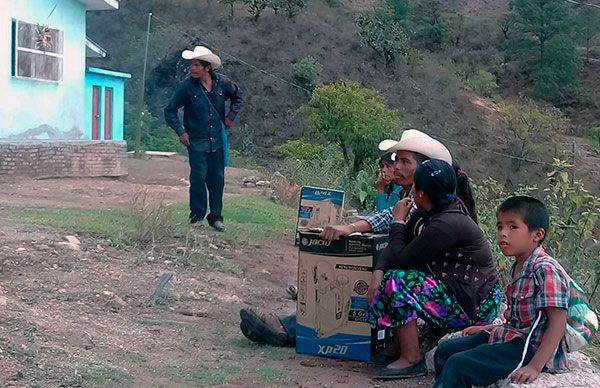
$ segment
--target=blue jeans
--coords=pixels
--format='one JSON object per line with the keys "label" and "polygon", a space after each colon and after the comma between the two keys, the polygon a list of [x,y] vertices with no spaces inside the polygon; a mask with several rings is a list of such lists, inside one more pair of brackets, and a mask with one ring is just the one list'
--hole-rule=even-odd
{"label": "blue jeans", "polygon": [[223,205],[224,175],[225,167],[224,160],[223,147],[213,152],[209,152],[195,151],[193,145],[188,147],[190,170],[190,187],[189,191],[190,199],[190,214],[189,219],[191,223],[198,221],[203,220],[207,211],[207,201],[210,208],[210,213],[207,218],[210,225],[217,221],[223,221],[222,212]]}

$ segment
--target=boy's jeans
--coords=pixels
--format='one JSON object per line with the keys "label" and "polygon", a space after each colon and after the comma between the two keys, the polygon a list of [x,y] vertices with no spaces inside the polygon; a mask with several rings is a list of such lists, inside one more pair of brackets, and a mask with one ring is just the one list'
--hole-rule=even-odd
{"label": "boy's jeans", "polygon": [[[506,343],[488,344],[489,333],[483,331],[477,334],[449,340],[441,343],[438,348],[434,357],[436,376],[435,388],[455,388],[490,385],[508,376],[520,362],[525,341],[519,338]],[[530,346],[523,362],[523,366],[527,365],[534,354]]]}

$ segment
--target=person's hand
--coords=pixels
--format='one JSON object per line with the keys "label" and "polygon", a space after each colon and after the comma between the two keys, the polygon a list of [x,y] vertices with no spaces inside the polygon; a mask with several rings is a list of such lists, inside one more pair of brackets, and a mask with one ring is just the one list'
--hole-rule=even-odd
{"label": "person's hand", "polygon": [[189,136],[187,132],[185,132],[179,136],[180,140],[181,143],[186,146],[189,146],[190,144]]}
{"label": "person's hand", "polygon": [[392,213],[394,221],[405,222],[411,207],[414,199],[408,198],[404,198],[397,203],[393,208]]}
{"label": "person's hand", "polygon": [[511,382],[519,384],[519,383],[528,384],[533,382],[539,377],[540,371],[529,365],[527,365],[514,372],[511,376]]}
{"label": "person's hand", "polygon": [[324,228],[323,232],[320,233],[320,238],[331,241],[335,240],[339,240],[340,236],[346,236],[350,235],[353,231],[352,227],[348,225],[331,225]]}
{"label": "person's hand", "polygon": [[225,124],[227,128],[231,128],[231,127],[233,124],[233,120],[229,118],[225,118],[224,123]]}
{"label": "person's hand", "polygon": [[367,294],[367,299],[369,303],[371,303],[376,290],[378,289],[383,279],[384,273],[382,270],[374,270],[372,274],[372,276],[371,280]]}
{"label": "person's hand", "polygon": [[490,329],[489,328],[489,326],[471,326],[466,328],[462,331],[462,335],[465,336],[473,335],[477,334],[482,331]]}
{"label": "person's hand", "polygon": [[381,173],[375,183],[377,191],[382,193],[383,192],[385,191],[385,188],[388,183],[387,181],[383,176]]}

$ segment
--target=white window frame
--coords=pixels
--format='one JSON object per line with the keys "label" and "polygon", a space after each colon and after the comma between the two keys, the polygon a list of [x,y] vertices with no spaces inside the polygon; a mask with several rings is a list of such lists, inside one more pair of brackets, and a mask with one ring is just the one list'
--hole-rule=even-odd
{"label": "white window frame", "polygon": [[[20,47],[18,37],[20,24],[39,25],[39,23],[33,23],[18,19],[12,19],[15,27],[13,33],[13,50],[14,60],[12,72],[13,77],[26,80],[33,80],[51,83],[60,83],[63,81],[64,69],[64,31],[58,28],[46,25],[46,27],[57,31],[61,34],[62,52],[61,54],[49,52],[41,50],[24,47]],[[21,75],[18,76],[19,52],[25,52],[60,58],[60,66],[59,79],[57,80],[34,77],[30,77]]]}

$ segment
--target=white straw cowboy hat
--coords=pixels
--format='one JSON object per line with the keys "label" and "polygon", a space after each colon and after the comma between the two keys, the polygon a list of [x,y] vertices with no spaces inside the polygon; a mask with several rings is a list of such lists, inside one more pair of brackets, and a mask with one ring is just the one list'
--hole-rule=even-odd
{"label": "white straw cowboy hat", "polygon": [[186,50],[182,52],[182,58],[187,60],[191,60],[195,59],[211,63],[213,69],[217,69],[220,68],[222,63],[220,58],[209,49],[205,47],[201,46],[195,46],[194,50]]}
{"label": "white straw cowboy hat", "polygon": [[413,129],[403,131],[400,141],[392,140],[384,140],[379,143],[379,149],[383,151],[395,152],[396,151],[408,151],[422,154],[432,159],[439,159],[444,161],[451,165],[452,163],[452,158],[450,153],[446,147],[439,141],[420,131]]}

